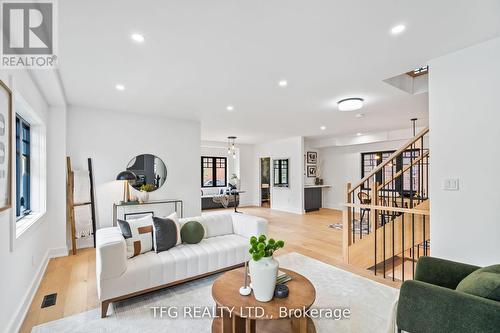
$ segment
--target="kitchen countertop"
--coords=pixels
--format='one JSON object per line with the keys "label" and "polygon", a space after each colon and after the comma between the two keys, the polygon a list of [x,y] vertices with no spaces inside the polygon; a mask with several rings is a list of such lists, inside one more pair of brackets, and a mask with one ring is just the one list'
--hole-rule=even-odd
{"label": "kitchen countertop", "polygon": [[305,189],[310,188],[328,188],[332,186],[330,185],[305,185],[304,187]]}

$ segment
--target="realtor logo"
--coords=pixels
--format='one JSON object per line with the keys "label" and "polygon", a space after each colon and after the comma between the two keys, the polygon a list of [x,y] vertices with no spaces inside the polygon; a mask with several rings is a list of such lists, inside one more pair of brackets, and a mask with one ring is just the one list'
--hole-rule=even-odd
{"label": "realtor logo", "polygon": [[55,5],[53,1],[33,1],[31,2],[3,1],[1,6],[2,10],[2,52],[1,67],[6,68],[54,68],[57,58],[54,53],[55,47],[54,43],[55,39],[54,9]]}

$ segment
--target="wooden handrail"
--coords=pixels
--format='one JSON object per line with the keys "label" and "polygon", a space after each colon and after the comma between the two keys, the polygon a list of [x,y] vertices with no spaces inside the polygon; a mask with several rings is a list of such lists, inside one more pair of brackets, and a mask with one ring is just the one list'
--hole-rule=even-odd
{"label": "wooden handrail", "polygon": [[392,178],[388,180],[379,187],[379,191],[381,189],[390,183],[396,178],[398,177],[409,169],[414,166],[424,158],[428,156],[429,155],[429,151],[427,151],[422,155],[420,156],[416,159],[410,164],[406,166],[395,174],[394,175]]}
{"label": "wooden handrail", "polygon": [[345,203],[344,206],[354,208],[364,209],[379,210],[395,212],[406,213],[420,215],[424,215],[428,216],[430,215],[430,211],[428,210],[416,209],[407,208],[403,208],[388,206],[373,205],[365,204],[361,204]]}
{"label": "wooden handrail", "polygon": [[378,172],[383,168],[390,162],[406,150],[413,144],[429,132],[429,128],[427,127],[416,135],[416,136],[411,139],[404,145],[402,147],[392,154],[391,154],[387,160],[376,167],[371,173],[366,176],[357,184],[351,188],[351,190],[347,193],[350,194],[353,192],[370,178]]}

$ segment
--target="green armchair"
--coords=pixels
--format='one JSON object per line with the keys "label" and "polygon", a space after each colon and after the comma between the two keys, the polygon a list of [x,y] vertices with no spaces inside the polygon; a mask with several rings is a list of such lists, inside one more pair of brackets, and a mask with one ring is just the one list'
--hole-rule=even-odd
{"label": "green armchair", "polygon": [[432,333],[447,332],[460,333],[479,332],[484,333],[493,332],[500,333],[500,302],[454,290],[458,284],[468,275],[481,267],[430,257],[421,257],[417,263],[414,280],[405,281],[401,286],[397,312],[397,320],[398,332],[404,331],[412,333]]}

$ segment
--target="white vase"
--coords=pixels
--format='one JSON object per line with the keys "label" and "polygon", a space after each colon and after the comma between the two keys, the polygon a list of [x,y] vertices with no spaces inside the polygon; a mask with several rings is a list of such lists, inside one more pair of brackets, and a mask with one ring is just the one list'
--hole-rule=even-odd
{"label": "white vase", "polygon": [[277,276],[279,267],[279,263],[272,257],[264,257],[257,261],[253,260],[250,260],[249,265],[251,281],[252,287],[254,294],[256,300],[262,302],[267,302],[273,299]]}
{"label": "white vase", "polygon": [[139,194],[139,200],[141,203],[145,203],[148,202],[149,198],[149,192],[145,191],[140,191]]}

